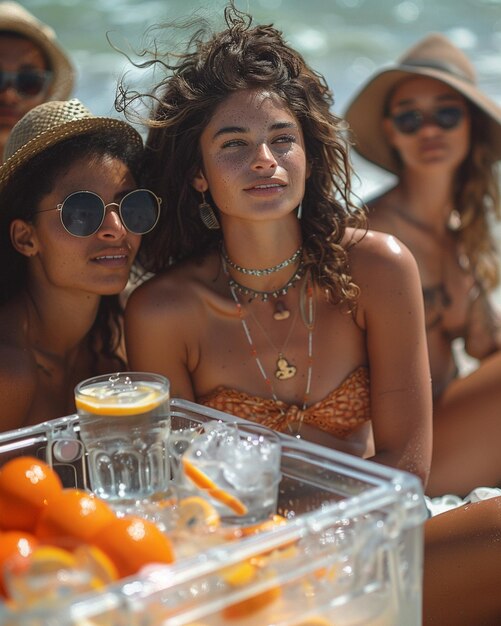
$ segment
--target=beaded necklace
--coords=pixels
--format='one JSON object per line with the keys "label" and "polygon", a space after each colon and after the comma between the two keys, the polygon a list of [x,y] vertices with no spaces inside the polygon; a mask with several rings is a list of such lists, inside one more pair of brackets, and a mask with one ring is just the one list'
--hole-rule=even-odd
{"label": "beaded necklace", "polygon": [[[302,260],[299,265],[285,285],[273,291],[263,291],[250,288],[241,284],[234,279],[227,273],[229,283],[231,288],[244,296],[249,296],[249,302],[256,298],[260,298],[263,302],[267,302],[270,297],[277,299],[280,295],[286,295],[290,288],[304,276],[304,265]],[[224,263],[227,263],[224,255],[222,258]]]}
{"label": "beaded necklace", "polygon": [[301,256],[303,250],[302,245],[287,259],[270,268],[260,269],[253,269],[245,268],[233,262],[229,257],[223,245],[222,252],[223,258],[228,266],[242,274],[260,277],[269,275],[287,267],[292,264]]}
{"label": "beaded necklace", "polygon": [[[303,420],[303,413],[307,406],[311,388],[313,361],[313,341],[314,319],[314,308],[313,287],[310,276],[308,274],[305,288],[307,300],[307,308],[308,317],[304,321],[308,330],[308,367],[306,384],[300,416],[294,428],[291,422],[287,426],[290,433],[300,439],[300,431]],[[251,354],[254,358],[257,366],[271,394],[273,400],[278,404],[279,401],[271,381],[266,372],[257,352],[247,323],[244,316],[242,307],[235,289],[231,283],[228,271],[223,258],[223,268],[228,279],[229,287],[231,294],[236,305],[238,315],[251,350]],[[301,295],[303,295],[303,289]]]}

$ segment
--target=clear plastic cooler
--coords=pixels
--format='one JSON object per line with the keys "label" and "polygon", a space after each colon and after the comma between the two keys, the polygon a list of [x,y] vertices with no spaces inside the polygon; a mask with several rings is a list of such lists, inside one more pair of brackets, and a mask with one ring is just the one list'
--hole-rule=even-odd
{"label": "clear plastic cooler", "polygon": [[[153,567],[142,575],[120,581],[102,591],[79,597],[50,609],[27,610],[14,615],[0,601],[0,624],[22,626],[269,626],[421,626],[423,536],[423,523],[427,515],[420,481],[412,475],[283,435],[282,440],[281,473],[278,512],[288,518],[288,522],[271,530],[219,545],[169,566]],[[71,415],[28,428],[0,434],[0,465],[13,455],[30,454],[48,461],[58,472],[66,486],[86,487],[86,464],[78,434],[78,416]],[[238,421],[235,417],[179,399],[172,399],[172,429],[191,427],[211,420]],[[227,584],[232,566],[260,561],[259,575],[237,584]]]}

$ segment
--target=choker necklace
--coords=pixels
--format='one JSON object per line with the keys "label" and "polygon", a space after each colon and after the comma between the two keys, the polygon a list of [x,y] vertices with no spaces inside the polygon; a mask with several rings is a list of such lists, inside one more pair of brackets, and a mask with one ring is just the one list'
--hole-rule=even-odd
{"label": "choker necklace", "polygon": [[287,267],[295,262],[299,258],[302,253],[303,248],[301,246],[293,253],[291,257],[272,267],[263,269],[251,269],[245,268],[233,262],[229,257],[223,245],[222,250],[222,255],[227,265],[242,274],[260,277],[269,275]]}
{"label": "choker necklace", "polygon": [[[250,288],[243,285],[238,282],[230,276],[227,270],[224,257],[222,257],[223,261],[223,266],[228,277],[228,281],[231,288],[238,292],[241,296],[249,296],[249,303],[256,298],[260,298],[263,302],[267,302],[272,297],[275,299],[282,295],[286,295],[289,289],[293,286],[303,277],[305,270],[303,262],[301,260],[299,267],[294,272],[290,279],[282,286],[273,291],[263,291]],[[285,317],[281,319],[287,319]]]}
{"label": "choker necklace", "polygon": [[[308,299],[306,304],[307,314],[306,324],[308,331],[308,367],[305,391],[299,417],[294,423],[288,423],[287,427],[290,433],[297,438],[300,438],[300,431],[304,416],[304,412],[307,406],[311,388],[313,361],[314,300],[314,294],[313,287],[310,276],[308,274],[305,291]],[[228,278],[230,291],[237,308],[238,315],[251,350],[251,354],[254,358],[257,366],[271,394],[273,400],[278,404],[279,401],[271,381],[267,375],[254,345],[251,334],[235,289],[231,284],[229,275],[225,267],[225,272]],[[281,371],[282,366],[286,368],[290,366],[286,360],[281,364],[280,354],[277,363],[277,370],[274,375],[279,379],[283,380],[291,377],[295,375],[296,371],[285,378],[281,378],[276,374]],[[296,314],[288,335],[290,335],[297,316]],[[305,308],[304,305],[301,308],[302,312]]]}

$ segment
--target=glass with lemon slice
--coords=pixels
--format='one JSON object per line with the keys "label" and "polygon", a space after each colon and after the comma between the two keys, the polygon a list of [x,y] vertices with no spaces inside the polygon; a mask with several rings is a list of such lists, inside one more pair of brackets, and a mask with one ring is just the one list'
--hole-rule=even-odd
{"label": "glass with lemon slice", "polygon": [[87,453],[90,487],[95,494],[105,500],[119,512],[134,510],[142,504],[146,505],[152,502],[161,502],[170,496],[170,476],[168,452],[168,441],[170,432],[169,381],[161,375],[142,372],[124,372],[91,378],[80,382],[75,389],[75,401],[79,418],[80,436]]}

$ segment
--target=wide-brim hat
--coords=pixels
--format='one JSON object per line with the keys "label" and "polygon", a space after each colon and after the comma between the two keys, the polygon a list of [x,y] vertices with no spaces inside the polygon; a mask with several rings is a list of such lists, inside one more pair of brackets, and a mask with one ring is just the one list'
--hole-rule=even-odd
{"label": "wide-brim hat", "polygon": [[494,156],[501,159],[501,107],[478,89],[475,69],[469,59],[442,34],[432,33],[416,44],[400,58],[398,62],[387,67],[375,74],[360,90],[353,99],[346,110],[345,117],[352,131],[356,151],[367,160],[393,173],[397,173],[400,165],[383,129],[383,119],[389,95],[399,82],[406,78],[417,76],[423,76],[436,79],[448,85],[461,94],[478,109],[485,119],[487,127],[486,136],[493,152]]}
{"label": "wide-brim hat", "polygon": [[142,149],[143,143],[141,135],[128,123],[115,118],[94,116],[77,98],[72,100],[46,102],[33,108],[18,121],[11,131],[4,152],[4,163],[0,167],[0,189],[5,186],[14,173],[21,167],[44,150],[73,137],[103,130],[112,130],[126,136],[130,142],[137,146],[138,150]]}
{"label": "wide-brim hat", "polygon": [[35,43],[42,51],[49,61],[52,78],[47,90],[46,100],[63,100],[68,98],[73,92],[75,71],[73,65],[68,56],[58,42],[53,29],[39,20],[16,2],[0,2],[0,31],[11,31],[24,36]]}

